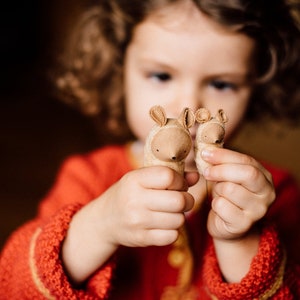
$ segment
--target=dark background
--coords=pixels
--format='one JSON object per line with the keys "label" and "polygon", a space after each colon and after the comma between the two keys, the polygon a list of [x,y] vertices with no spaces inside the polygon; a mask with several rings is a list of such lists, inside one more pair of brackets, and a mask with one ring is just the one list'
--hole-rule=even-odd
{"label": "dark background", "polygon": [[69,154],[88,151],[96,146],[98,142],[94,128],[88,120],[55,99],[52,95],[48,78],[54,54],[70,23],[71,18],[78,9],[75,2],[67,1],[54,1],[29,0],[25,1],[5,1],[1,3],[0,18],[0,162],[0,248],[11,231],[28,219],[34,216],[37,204],[52,184],[61,161]]}
{"label": "dark background", "polygon": [[[0,191],[0,249],[11,232],[20,225],[35,215],[37,204],[51,186],[62,160],[71,154],[84,152],[94,148],[99,144],[99,139],[90,121],[58,101],[51,94],[51,88],[48,81],[47,76],[53,61],[54,54],[59,51],[61,42],[65,37],[66,32],[72,25],[73,18],[81,9],[80,5],[74,0],[58,1],[32,0],[20,1],[5,1],[1,3],[0,16]],[[234,146],[253,154],[290,169],[300,182],[300,167],[298,158],[300,151],[300,129],[286,129],[276,123],[264,130],[251,125],[246,125],[233,143]]]}

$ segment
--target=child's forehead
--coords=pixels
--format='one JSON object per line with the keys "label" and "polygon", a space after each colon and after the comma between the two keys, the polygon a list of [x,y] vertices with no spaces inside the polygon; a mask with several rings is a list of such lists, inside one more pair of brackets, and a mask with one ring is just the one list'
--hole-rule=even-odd
{"label": "child's forehead", "polygon": [[255,41],[251,38],[239,32],[230,30],[225,26],[219,24],[202,12],[193,4],[186,5],[180,4],[176,4],[160,9],[151,14],[135,28],[129,47],[134,54],[135,60],[141,65],[153,66],[154,63],[160,67],[166,67],[171,70],[179,70],[191,74],[199,74],[198,70],[206,70],[207,76],[211,76],[217,74],[232,74],[237,74],[243,78],[248,77],[248,73],[252,73],[253,64],[249,64],[255,52]]}
{"label": "child's forehead", "polygon": [[155,9],[151,12],[148,15],[143,21],[151,21],[163,27],[168,30],[173,31],[188,29],[194,26],[196,30],[204,30],[208,27],[211,31],[211,28],[215,28],[216,31],[224,33],[224,34],[236,32],[237,28],[225,26],[218,23],[210,17],[200,10],[200,9],[193,1],[187,0],[173,2],[165,6]]}
{"label": "child's forehead", "polygon": [[[182,2],[170,5],[166,7],[156,10],[140,23],[136,26],[131,42],[139,40],[146,44],[157,43],[152,47],[167,44],[172,41],[175,46],[176,42],[178,48],[186,46],[180,44],[184,43],[187,45],[196,47],[200,43],[206,42],[207,46],[224,46],[224,42],[230,48],[236,47],[242,50],[246,44],[247,47],[255,42],[253,39],[241,32],[227,26],[218,23],[204,13],[193,3],[189,1],[182,1]],[[189,3],[188,5],[183,3]]]}

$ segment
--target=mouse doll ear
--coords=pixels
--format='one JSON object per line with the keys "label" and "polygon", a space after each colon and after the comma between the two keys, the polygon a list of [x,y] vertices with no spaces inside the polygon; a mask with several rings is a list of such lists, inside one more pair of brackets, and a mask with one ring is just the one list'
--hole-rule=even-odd
{"label": "mouse doll ear", "polygon": [[211,119],[211,115],[208,109],[204,108],[202,108],[198,109],[195,113],[195,117],[197,122],[200,123],[204,123],[210,120]]}
{"label": "mouse doll ear", "polygon": [[155,106],[151,108],[149,113],[150,113],[151,118],[160,126],[162,127],[162,126],[166,125],[167,121],[167,118],[164,109],[160,106]]}
{"label": "mouse doll ear", "polygon": [[195,118],[194,114],[192,110],[188,108],[184,108],[179,117],[178,116],[178,121],[183,127],[187,129],[193,126],[195,122]]}
{"label": "mouse doll ear", "polygon": [[226,123],[228,120],[228,118],[223,109],[219,109],[217,114],[215,118],[222,123]]}

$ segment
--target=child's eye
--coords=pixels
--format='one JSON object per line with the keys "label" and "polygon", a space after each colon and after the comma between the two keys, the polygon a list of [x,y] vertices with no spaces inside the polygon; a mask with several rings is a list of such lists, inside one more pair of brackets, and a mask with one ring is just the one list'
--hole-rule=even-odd
{"label": "child's eye", "polygon": [[164,81],[169,81],[171,79],[171,75],[167,73],[163,72],[158,72],[154,73],[151,73],[150,77],[155,79],[159,81],[166,82]]}
{"label": "child's eye", "polygon": [[221,80],[214,80],[210,82],[210,85],[218,90],[225,90],[229,89],[233,90],[237,88],[236,85],[230,82],[225,81]]}

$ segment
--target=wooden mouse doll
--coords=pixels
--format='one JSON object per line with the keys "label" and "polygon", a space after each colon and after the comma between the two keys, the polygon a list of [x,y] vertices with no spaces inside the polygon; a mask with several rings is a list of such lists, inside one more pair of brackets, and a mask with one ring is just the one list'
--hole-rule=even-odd
{"label": "wooden mouse doll", "polygon": [[206,162],[202,159],[201,153],[204,148],[215,147],[219,148],[223,147],[225,134],[225,124],[228,120],[227,116],[222,109],[218,110],[217,114],[213,117],[212,117],[210,112],[205,108],[201,108],[196,111],[195,116],[196,121],[200,124],[197,130],[195,142],[195,160],[197,168],[200,174],[203,174],[204,169],[210,165]]}
{"label": "wooden mouse doll", "polygon": [[144,151],[144,165],[147,166],[159,165],[163,166],[167,166],[175,170],[179,173],[183,175],[184,171],[184,161],[192,147],[192,139],[188,129],[194,125],[195,120],[193,112],[189,109],[185,108],[177,119],[167,118],[164,109],[160,106],[155,106],[150,109],[150,116],[156,123],[151,130],[146,140]]}

